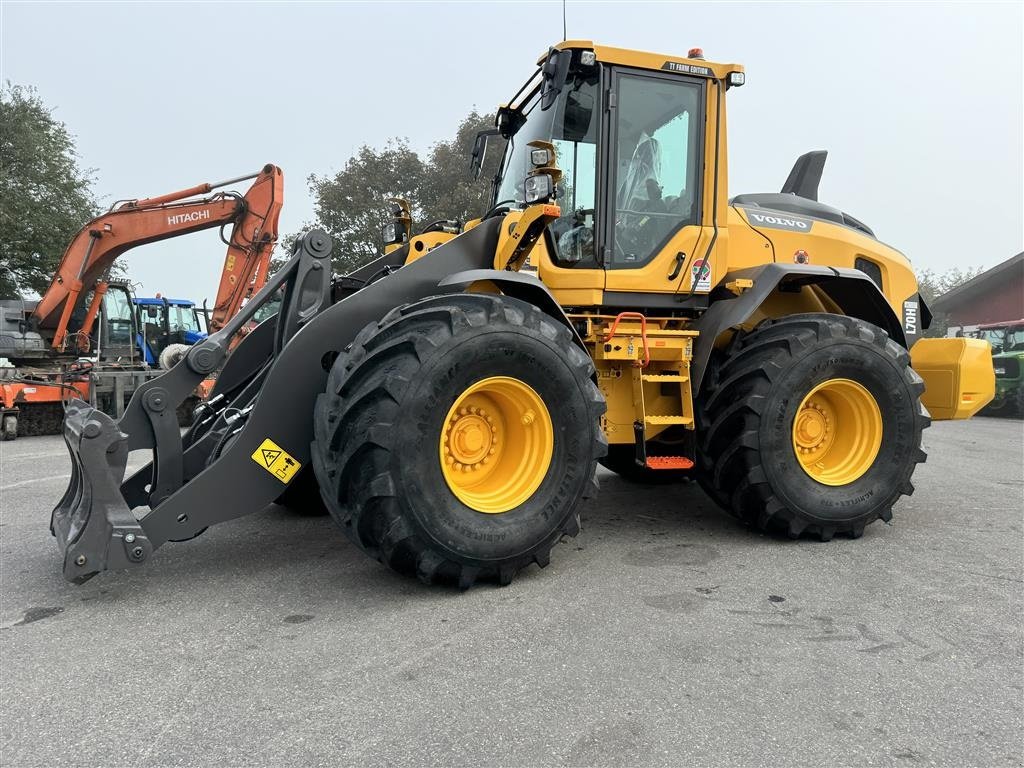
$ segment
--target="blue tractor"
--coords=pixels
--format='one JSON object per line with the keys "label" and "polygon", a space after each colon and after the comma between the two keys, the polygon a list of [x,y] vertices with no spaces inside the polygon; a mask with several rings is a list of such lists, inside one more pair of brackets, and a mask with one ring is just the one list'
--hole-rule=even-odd
{"label": "blue tractor", "polygon": [[149,366],[169,369],[175,365],[191,345],[207,337],[208,319],[205,308],[198,308],[191,300],[169,299],[158,294],[154,298],[138,297],[133,298],[137,322],[136,346],[140,355]]}

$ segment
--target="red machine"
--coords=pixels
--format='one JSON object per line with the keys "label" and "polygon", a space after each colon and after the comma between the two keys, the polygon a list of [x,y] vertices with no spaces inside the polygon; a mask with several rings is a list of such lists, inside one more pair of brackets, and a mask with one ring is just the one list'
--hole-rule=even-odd
{"label": "red machine", "polygon": [[[107,359],[95,326],[109,288],[110,269],[117,258],[131,248],[216,227],[231,227],[230,236],[223,238],[228,246],[214,307],[209,319],[209,332],[219,330],[266,281],[271,255],[278,236],[278,221],[283,202],[283,171],[268,163],[260,172],[215,183],[206,183],[161,196],[117,203],[109,212],[92,220],[77,233],[65,252],[47,291],[36,304],[7,302],[0,310],[10,325],[17,324],[19,332],[5,334],[0,345],[0,357],[6,357],[16,366],[32,365],[33,371],[7,377],[0,391],[0,414],[3,418],[3,437],[10,439],[17,433],[17,416],[22,405],[60,402],[66,366],[83,356],[95,360],[89,376],[99,376]],[[229,191],[209,192],[249,179],[255,180],[244,195]],[[67,377],[81,391],[81,375],[77,373]],[[84,316],[79,309],[91,293]],[[119,354],[117,368],[125,368]]]}

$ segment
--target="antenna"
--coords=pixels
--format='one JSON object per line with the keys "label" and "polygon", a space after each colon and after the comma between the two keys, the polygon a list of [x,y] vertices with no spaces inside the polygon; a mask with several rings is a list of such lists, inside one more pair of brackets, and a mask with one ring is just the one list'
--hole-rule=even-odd
{"label": "antenna", "polygon": [[566,23],[566,0],[562,0],[563,20],[563,42],[567,40]]}

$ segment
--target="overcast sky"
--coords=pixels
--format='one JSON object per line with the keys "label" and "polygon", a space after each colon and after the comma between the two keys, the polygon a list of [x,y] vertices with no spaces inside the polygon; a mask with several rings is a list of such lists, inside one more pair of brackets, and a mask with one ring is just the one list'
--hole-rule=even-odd
{"label": "overcast sky", "polygon": [[[537,55],[562,37],[561,2],[508,3],[2,3],[2,78],[34,87],[76,136],[83,165],[96,169],[96,190],[104,204],[237,176],[271,162],[283,167],[287,185],[281,232],[294,232],[313,219],[307,176],[336,172],[359,146],[403,135],[418,151],[452,135],[459,120],[473,107],[486,111],[510,97],[531,71]],[[679,55],[700,45],[709,59],[746,64],[747,85],[729,92],[730,193],[778,190],[798,154],[811,149],[829,149],[820,198],[869,224],[881,239],[904,251],[918,267],[991,266],[1022,250],[1024,149],[1024,3],[799,4],[568,2],[568,36],[613,45]],[[224,251],[215,230],[131,251],[125,262],[141,293],[213,300]]]}

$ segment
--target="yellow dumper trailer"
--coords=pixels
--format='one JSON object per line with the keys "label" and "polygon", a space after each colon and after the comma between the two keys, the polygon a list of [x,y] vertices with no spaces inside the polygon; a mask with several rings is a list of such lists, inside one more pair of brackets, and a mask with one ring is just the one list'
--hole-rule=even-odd
{"label": "yellow dumper trailer", "polygon": [[[329,237],[316,230],[298,240],[291,259],[227,327],[191,348],[178,366],[142,387],[117,422],[79,401],[69,404],[64,430],[75,468],[70,487],[51,517],[67,578],[78,582],[100,571],[144,564],[161,544],[193,538],[209,526],[272,504],[324,506],[358,548],[400,572],[465,588],[480,579],[507,583],[528,564],[546,565],[554,543],[579,531],[581,513],[598,490],[597,464],[636,482],[662,483],[666,507],[680,502],[670,481],[693,477],[724,510],[751,527],[795,537],[860,536],[868,523],[889,519],[924,455],[920,439],[931,418],[967,418],[987,403],[995,389],[989,347],[976,339],[919,339],[930,320],[908,260],[855,217],[816,199],[825,153],[801,156],[780,192],[729,196],[726,104],[745,79],[742,66],[707,62],[699,51],[667,56],[568,40],[549,49],[523,87],[498,111],[495,128],[478,136],[472,164],[478,170],[488,148],[502,152],[492,207],[471,223],[410,236],[406,209],[396,205],[397,233],[382,258],[346,276],[331,277]],[[222,366],[215,390],[186,436],[179,432],[173,412],[200,380]],[[231,338],[282,288],[283,306],[227,355]],[[127,453],[151,449],[154,462],[126,477]]]}

